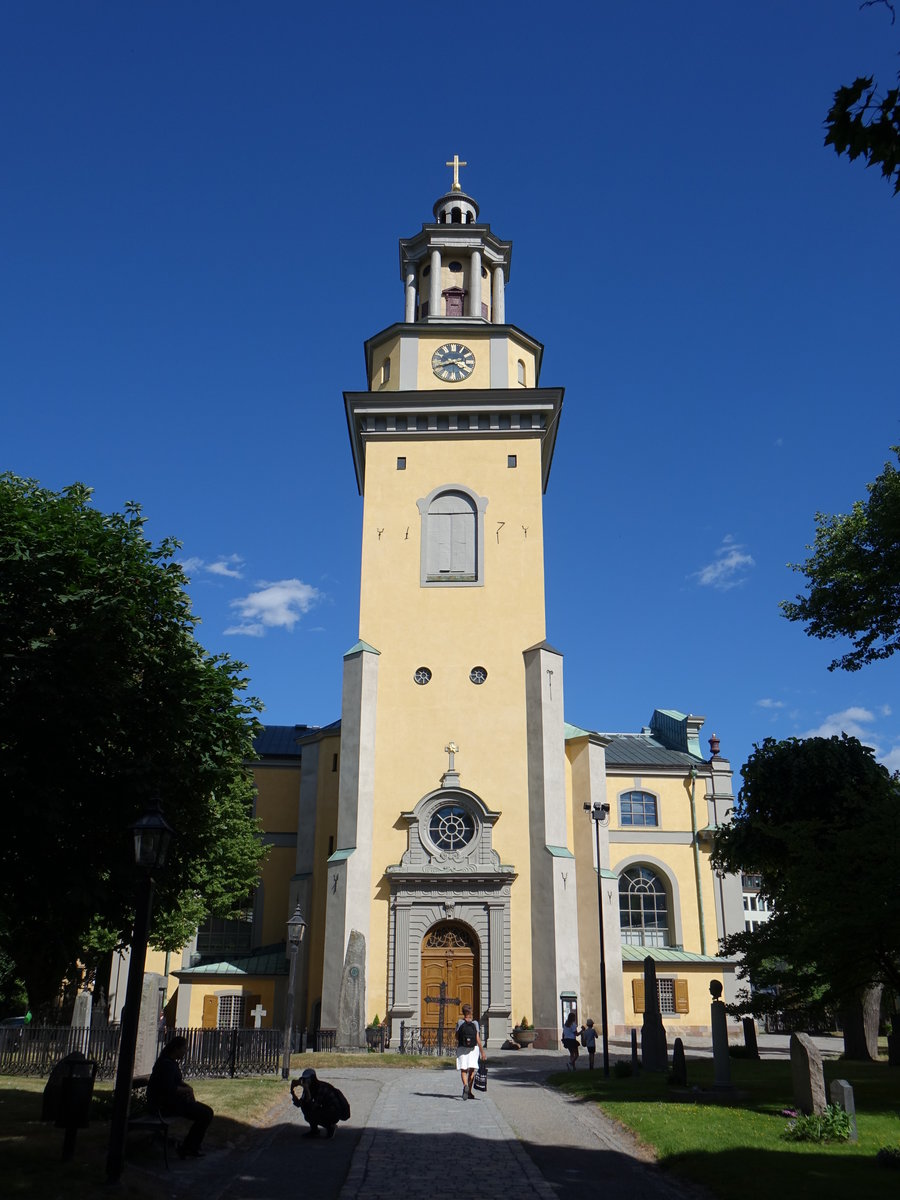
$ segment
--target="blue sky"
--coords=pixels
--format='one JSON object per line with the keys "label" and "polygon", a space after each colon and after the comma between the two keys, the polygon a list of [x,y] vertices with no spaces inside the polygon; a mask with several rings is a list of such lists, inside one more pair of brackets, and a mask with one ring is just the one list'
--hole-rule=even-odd
{"label": "blue sky", "polygon": [[269,722],[323,724],[340,716],[341,655],[357,640],[360,518],[341,393],[364,388],[363,339],[404,316],[396,239],[416,233],[451,177],[442,164],[456,152],[469,163],[462,180],[497,235],[514,241],[506,317],[545,343],[542,383],[567,389],[545,511],[548,638],[565,656],[568,719],[599,731],[639,730],[656,706],[704,714],[737,768],[762,737],[848,730],[900,768],[896,661],[849,675],[826,670],[841,645],[812,641],[777,609],[803,582],[785,564],[804,558],[817,511],[847,511],[900,442],[897,372],[900,201],[877,175],[823,148],[823,120],[836,87],[871,72],[887,86],[896,79],[900,32],[882,8],[859,11],[855,0],[734,3],[490,3],[455,14],[445,3],[315,6],[296,3],[73,3],[7,0],[0,9],[0,405],[0,466],[56,489],[81,479],[107,511],[139,499],[152,537],[181,538],[204,646],[245,660]]}

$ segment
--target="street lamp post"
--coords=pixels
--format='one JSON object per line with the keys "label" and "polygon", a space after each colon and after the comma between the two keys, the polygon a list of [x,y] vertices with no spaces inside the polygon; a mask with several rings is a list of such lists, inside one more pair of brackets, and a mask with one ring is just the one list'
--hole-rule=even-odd
{"label": "street lamp post", "polygon": [[163,816],[160,801],[156,796],[142,817],[130,827],[134,837],[135,860],[140,872],[135,921],[132,936],[124,1007],[122,1011],[118,1062],[113,1101],[107,1163],[107,1179],[114,1183],[120,1178],[124,1162],[124,1151],[131,1094],[145,960],[150,928],[154,887],[153,872],[164,865],[173,831]]}
{"label": "street lamp post", "polygon": [[285,1023],[282,1068],[282,1079],[287,1080],[290,1075],[290,1061],[292,1042],[294,999],[298,953],[307,925],[298,902],[294,911],[287,923],[288,942],[290,958],[289,976],[285,1010]]}
{"label": "street lamp post", "polygon": [[599,930],[601,1001],[601,1022],[603,1065],[604,1076],[609,1076],[609,1049],[608,1026],[607,983],[605,953],[605,937],[602,892],[602,867],[600,847],[600,826],[608,824],[610,807],[608,803],[595,802],[584,806],[585,810],[590,812],[591,819],[594,825],[597,867],[598,908]]}

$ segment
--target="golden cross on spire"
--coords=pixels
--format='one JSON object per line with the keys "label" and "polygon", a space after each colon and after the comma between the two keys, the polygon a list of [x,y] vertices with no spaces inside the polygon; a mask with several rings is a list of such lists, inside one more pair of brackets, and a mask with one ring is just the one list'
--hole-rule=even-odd
{"label": "golden cross on spire", "polygon": [[459,168],[464,167],[468,165],[466,161],[461,161],[456,153],[453,160],[446,162],[444,166],[453,167],[454,174],[452,188],[453,191],[462,191],[459,181]]}

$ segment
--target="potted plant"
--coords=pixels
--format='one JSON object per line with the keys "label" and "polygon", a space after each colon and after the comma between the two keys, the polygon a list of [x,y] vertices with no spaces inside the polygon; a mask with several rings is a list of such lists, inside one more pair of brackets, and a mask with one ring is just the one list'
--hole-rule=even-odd
{"label": "potted plant", "polygon": [[524,1047],[532,1045],[535,1035],[534,1027],[524,1015],[520,1022],[513,1029],[513,1038],[517,1044]]}
{"label": "potted plant", "polygon": [[365,1033],[367,1045],[370,1050],[376,1050],[381,1048],[384,1032],[378,1014],[376,1014],[371,1022],[366,1028]]}

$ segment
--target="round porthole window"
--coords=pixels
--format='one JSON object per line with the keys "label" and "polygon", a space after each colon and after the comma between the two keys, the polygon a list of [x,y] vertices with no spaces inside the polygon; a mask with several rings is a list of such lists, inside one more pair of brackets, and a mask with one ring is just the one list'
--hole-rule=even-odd
{"label": "round porthole window", "polygon": [[461,273],[463,269],[461,262],[457,261],[451,261],[448,266],[448,271],[455,273]]}
{"label": "round porthole window", "polygon": [[471,841],[475,833],[475,823],[470,813],[459,804],[445,804],[436,810],[429,823],[429,833],[435,845],[441,849],[452,851],[462,848]]}
{"label": "round porthole window", "polygon": [[432,673],[429,668],[422,666],[417,669],[414,673],[414,681],[420,685],[425,685],[429,683],[432,677]]}
{"label": "round porthole window", "polygon": [[473,684],[480,685],[486,681],[487,675],[486,669],[482,666],[477,666],[472,668],[469,674],[469,678]]}

